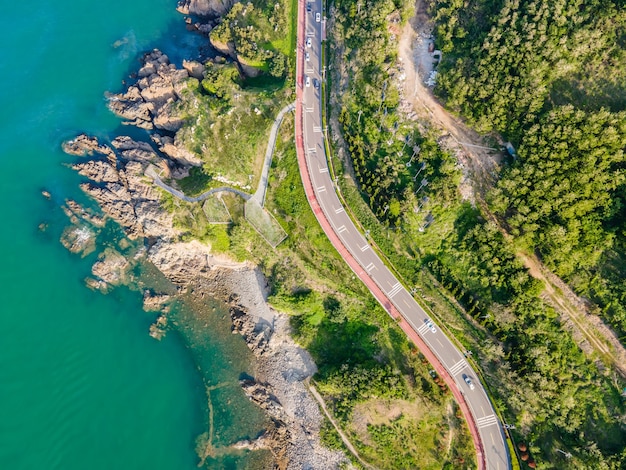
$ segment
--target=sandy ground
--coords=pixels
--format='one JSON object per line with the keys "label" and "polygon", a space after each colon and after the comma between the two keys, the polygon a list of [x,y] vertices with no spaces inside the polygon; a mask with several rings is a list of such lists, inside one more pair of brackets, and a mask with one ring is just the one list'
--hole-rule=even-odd
{"label": "sandy ground", "polygon": [[439,144],[456,155],[464,175],[461,190],[463,198],[474,201],[474,191],[484,192],[486,186],[492,184],[502,159],[502,153],[498,150],[490,149],[480,136],[461,121],[450,114],[433,95],[431,89],[425,84],[435,63],[433,56],[428,50],[433,28],[431,21],[426,12],[426,6],[424,0],[416,0],[416,14],[404,27],[399,39],[399,57],[401,72],[400,77],[404,78],[400,87],[401,95],[401,109],[409,118],[422,122],[426,121],[429,127],[436,127],[440,132]]}
{"label": "sandy ground", "polygon": [[[276,416],[285,423],[289,432],[289,440],[283,461],[287,469],[339,469],[342,464],[349,465],[349,461],[342,452],[332,451],[322,446],[319,433],[323,418],[317,402],[309,390],[309,378],[318,371],[310,354],[295,343],[291,335],[288,316],[270,308],[267,302],[268,288],[267,281],[259,270],[250,263],[237,263],[226,257],[212,255],[208,247],[196,241],[187,243],[163,243],[153,246],[149,251],[149,259],[170,279],[182,286],[192,286],[201,296],[210,295],[231,305],[235,304],[246,313],[246,322],[253,324],[253,331],[248,331],[246,341],[256,357],[255,381],[267,389],[280,405]],[[256,341],[261,336],[262,342]]]}

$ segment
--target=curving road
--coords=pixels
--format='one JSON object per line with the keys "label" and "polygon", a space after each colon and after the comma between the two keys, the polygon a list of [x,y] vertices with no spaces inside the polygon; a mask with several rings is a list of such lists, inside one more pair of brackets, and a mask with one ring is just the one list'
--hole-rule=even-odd
{"label": "curving road", "polygon": [[179,199],[192,203],[199,202],[218,192],[230,192],[242,197],[245,201],[254,198],[262,207],[264,205],[267,188],[269,172],[275,147],[278,130],[286,113],[295,110],[295,103],[290,103],[281,109],[274,121],[271,129],[265,156],[261,177],[258,184],[257,189],[253,195],[247,193],[232,187],[218,187],[207,191],[197,196],[187,196],[183,192],[163,183],[153,165],[149,165],[144,174],[153,179],[155,184]]}
{"label": "curving road", "polygon": [[[307,12],[306,0],[299,0],[296,87],[296,144],[301,175],[309,203],[327,236],[344,259],[391,316],[399,320],[399,324],[408,336],[413,340],[447,384],[463,412],[474,440],[479,468],[493,470],[510,470],[510,459],[501,424],[479,378],[466,359],[446,335],[437,328],[426,313],[382,261],[356,227],[346,212],[336,193],[329,171],[323,137],[320,88],[315,85],[321,83],[321,59],[322,21],[316,22],[316,13],[323,15],[321,0],[309,1],[311,11]],[[465,381],[466,377],[471,381],[472,387]]]}
{"label": "curving road", "polygon": [[277,134],[285,114],[295,109],[295,103],[290,103],[281,110],[274,121],[270,132],[270,136],[267,147],[261,176],[256,191],[252,196],[263,207],[265,202],[268,180]]}
{"label": "curving road", "polygon": [[210,196],[215,193],[222,192],[230,192],[240,196],[241,197],[246,200],[250,199],[252,195],[231,187],[220,187],[214,188],[194,197],[187,196],[182,192],[164,183],[157,174],[153,165],[149,165],[145,172],[145,175],[150,177],[156,185],[178,198],[185,201],[192,203],[198,202],[208,198]]}

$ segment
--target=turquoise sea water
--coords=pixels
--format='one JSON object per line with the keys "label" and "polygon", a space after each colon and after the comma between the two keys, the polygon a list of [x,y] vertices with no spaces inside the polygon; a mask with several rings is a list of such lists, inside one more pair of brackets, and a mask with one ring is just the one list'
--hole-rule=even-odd
{"label": "turquoise sea water", "polygon": [[[215,423],[215,443],[224,445],[259,432],[260,413],[248,402],[237,385],[238,376],[248,368],[249,354],[240,338],[229,335],[228,322],[219,310],[205,332],[194,328],[192,317],[183,307],[179,314],[183,333],[171,332],[159,343],[146,334],[155,316],[142,311],[140,293],[120,288],[106,296],[88,290],[83,283],[94,257],[83,259],[66,251],[57,240],[68,221],[58,207],[67,198],[80,198],[79,177],[62,164],[72,160],[60,151],[61,142],[81,131],[101,136],[113,136],[120,122],[106,109],[103,92],[121,90],[121,80],[137,67],[136,59],[141,51],[158,45],[171,56],[181,58],[185,47],[192,50],[198,39],[185,31],[182,17],[174,11],[176,0],[148,0],[95,2],[84,0],[34,0],[25,7],[19,2],[4,2],[0,23],[2,46],[0,57],[0,390],[0,469],[196,469],[195,437],[207,430],[208,410],[205,385],[226,385],[211,393]],[[237,454],[208,461],[209,468],[242,468],[251,459]],[[40,194],[43,188],[53,193],[49,202]],[[37,229],[41,222],[49,224],[45,233]]]}

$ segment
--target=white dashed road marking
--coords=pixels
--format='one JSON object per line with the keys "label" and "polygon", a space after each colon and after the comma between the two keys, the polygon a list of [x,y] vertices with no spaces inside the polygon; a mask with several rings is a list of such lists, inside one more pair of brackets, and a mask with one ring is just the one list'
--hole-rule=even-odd
{"label": "white dashed road marking", "polygon": [[465,360],[461,360],[455,364],[451,367],[450,366],[449,371],[451,375],[455,375],[468,365],[468,364]]}
{"label": "white dashed road marking", "polygon": [[392,297],[398,293],[402,289],[402,285],[398,282],[399,283],[396,283],[388,293],[387,295],[390,297]]}
{"label": "white dashed road marking", "polygon": [[491,413],[491,415],[476,419],[476,423],[479,428],[482,428],[490,426],[498,423],[498,421],[495,415]]}

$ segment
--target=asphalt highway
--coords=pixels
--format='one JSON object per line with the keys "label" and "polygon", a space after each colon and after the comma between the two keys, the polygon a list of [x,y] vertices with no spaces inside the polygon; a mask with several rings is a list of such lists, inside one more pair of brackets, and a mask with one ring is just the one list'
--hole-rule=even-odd
{"label": "asphalt highway", "polygon": [[398,311],[413,331],[409,335],[417,340],[418,346],[425,345],[435,357],[448,375],[447,382],[462,408],[475,441],[478,457],[479,468],[505,470],[510,468],[510,460],[502,426],[486,393],[477,375],[464,356],[419,305],[408,291],[385,265],[350,219],[337,195],[329,170],[325,151],[321,109],[321,46],[324,17],[321,0],[312,1],[300,0],[299,17],[297,86],[298,86],[297,114],[302,120],[301,142],[303,146],[307,170],[316,203],[309,201],[320,219],[319,208],[334,233],[331,240],[336,237],[358,264],[350,265],[357,275],[374,291],[378,292],[377,298],[390,313]]}

